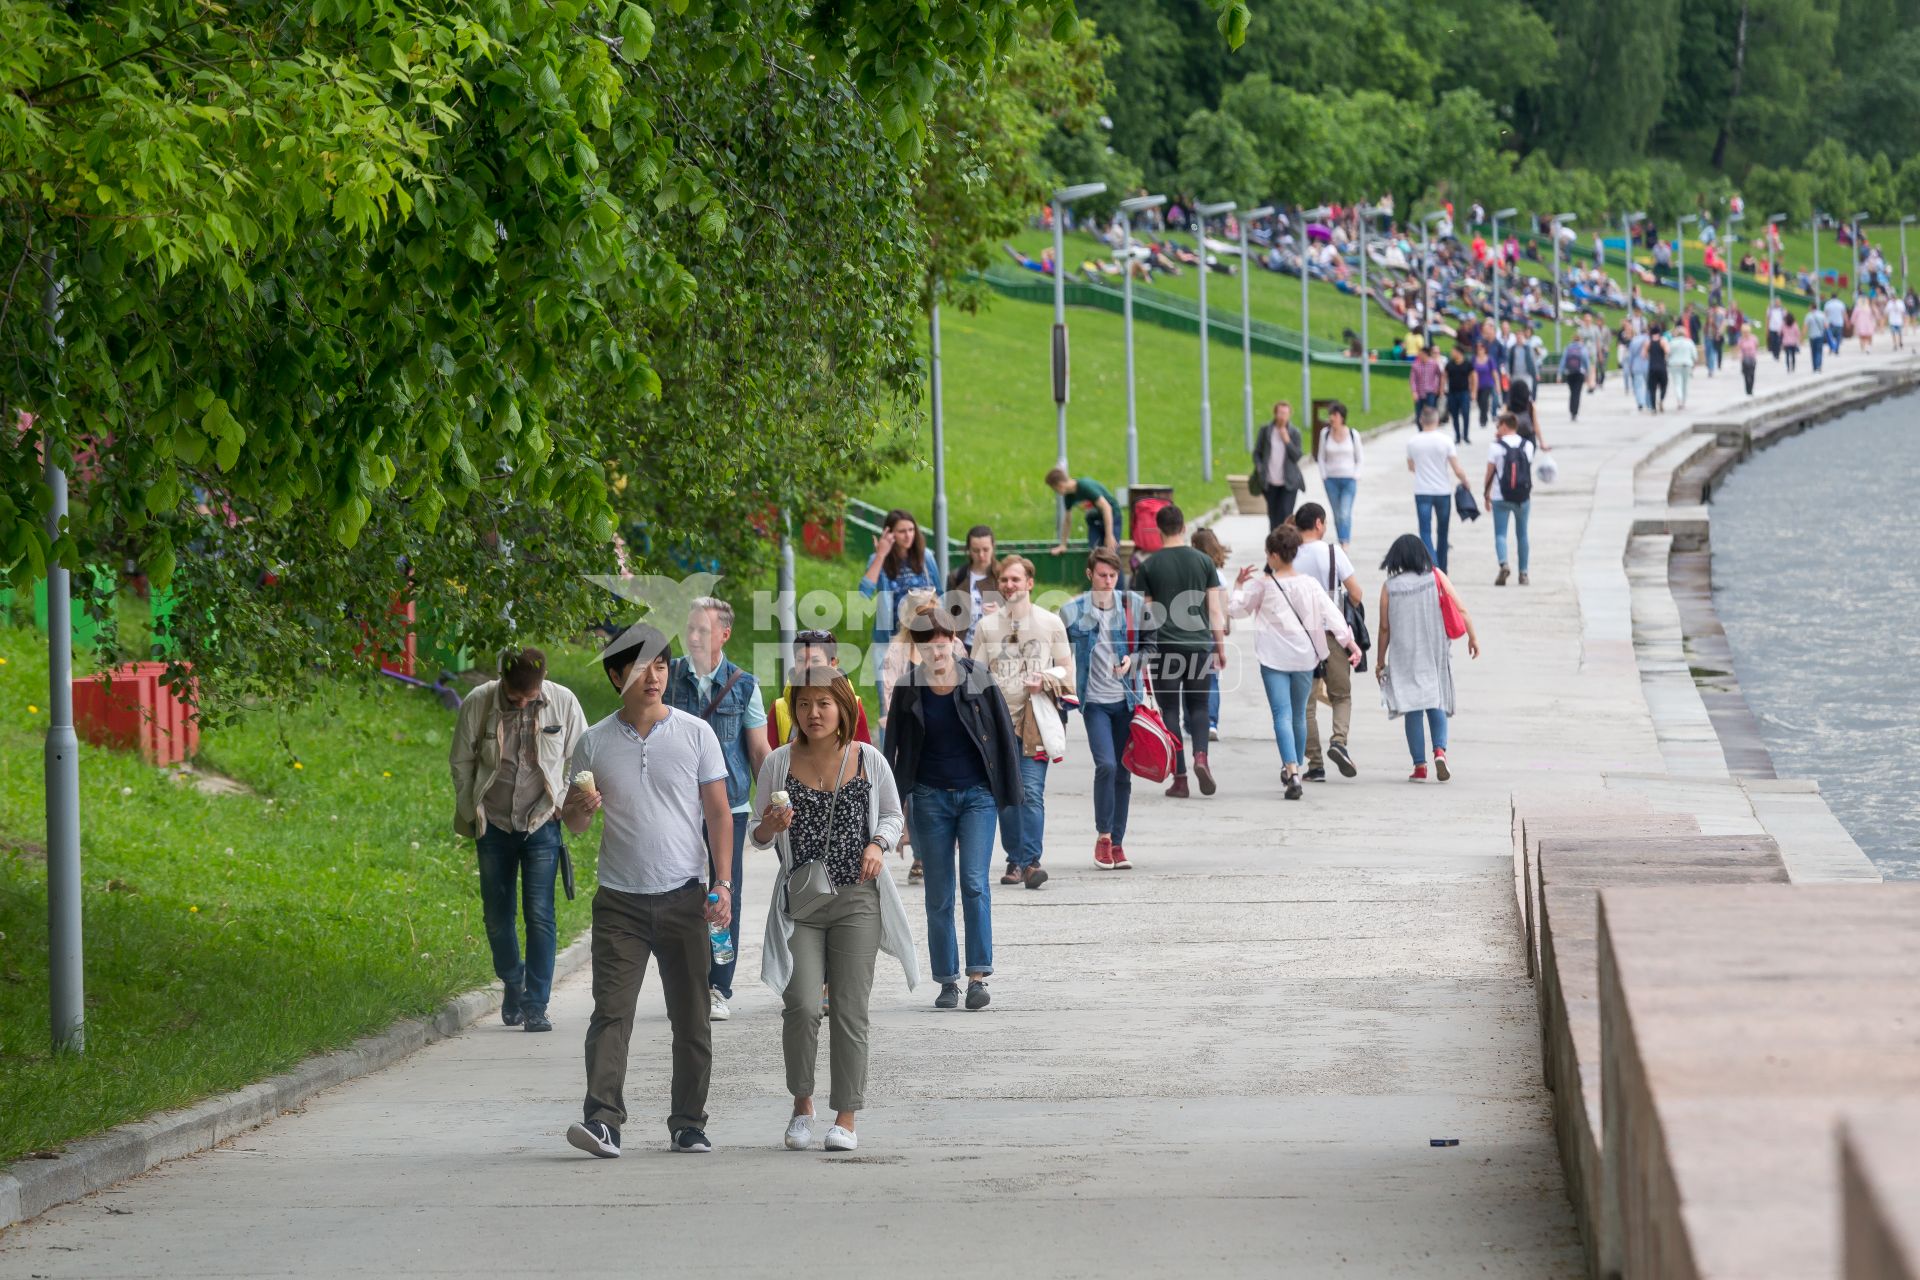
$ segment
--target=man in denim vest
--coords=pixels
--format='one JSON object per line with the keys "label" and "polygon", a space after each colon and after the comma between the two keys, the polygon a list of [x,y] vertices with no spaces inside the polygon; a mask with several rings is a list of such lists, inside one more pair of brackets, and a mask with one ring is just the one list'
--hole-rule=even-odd
{"label": "man in denim vest", "polygon": [[[767,713],[755,677],[726,658],[723,650],[731,635],[733,608],[717,597],[702,597],[692,601],[683,638],[686,656],[672,661],[665,702],[671,707],[705,719],[719,740],[728,771],[727,798],[733,813],[734,902],[739,903],[743,870],[743,841],[750,822],[750,789],[763,761],[771,752],[766,733]],[[710,966],[709,979],[711,1020],[729,1019],[736,961]],[[738,955],[742,911],[734,910],[731,929],[736,959]]]}

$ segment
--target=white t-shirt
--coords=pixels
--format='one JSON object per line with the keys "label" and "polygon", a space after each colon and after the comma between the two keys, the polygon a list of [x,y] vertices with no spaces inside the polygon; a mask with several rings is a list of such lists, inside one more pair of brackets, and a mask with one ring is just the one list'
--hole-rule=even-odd
{"label": "white t-shirt", "polygon": [[1455,484],[1448,462],[1458,455],[1455,445],[1449,433],[1437,428],[1417,432],[1407,443],[1407,455],[1414,465],[1414,494],[1421,496],[1445,496],[1454,493]]}
{"label": "white t-shirt", "polygon": [[[1338,602],[1344,592],[1343,583],[1354,574],[1354,568],[1346,552],[1330,539],[1324,537],[1315,541],[1302,543],[1293,562],[1296,573],[1315,582]],[[1335,586],[1328,588],[1328,556],[1330,551],[1333,557],[1335,578]]]}
{"label": "white t-shirt", "polygon": [[1494,477],[1491,489],[1493,501],[1504,500],[1500,476],[1505,457],[1509,449],[1508,440],[1524,450],[1530,464],[1537,458],[1537,447],[1517,434],[1504,438],[1496,436],[1489,446],[1488,462],[1494,466]]}
{"label": "white t-shirt", "polygon": [[1900,297],[1893,297],[1887,305],[1887,317],[1889,325],[1893,327],[1899,327],[1903,325],[1906,318],[1906,310],[1904,302]]}
{"label": "white t-shirt", "polygon": [[625,893],[658,894],[674,890],[695,879],[705,882],[709,863],[699,788],[707,782],[727,780],[728,772],[717,737],[709,724],[690,713],[673,709],[643,737],[615,713],[592,725],[575,747],[568,776],[590,769],[602,798],[603,828],[598,859],[598,884]]}

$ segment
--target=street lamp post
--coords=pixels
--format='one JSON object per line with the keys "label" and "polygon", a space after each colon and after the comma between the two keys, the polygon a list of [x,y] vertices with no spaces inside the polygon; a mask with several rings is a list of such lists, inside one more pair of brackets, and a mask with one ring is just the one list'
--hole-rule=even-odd
{"label": "street lamp post", "polygon": [[1676,275],[1677,307],[1675,319],[1678,324],[1685,307],[1684,229],[1687,224],[1699,221],[1699,214],[1688,214],[1680,217],[1677,221],[1674,260]]}
{"label": "street lamp post", "polygon": [[1915,215],[1903,215],[1899,221],[1902,294],[1908,292],[1909,288],[1908,262],[1906,244],[1906,226],[1916,220]]}
{"label": "street lamp post", "polygon": [[1852,237],[1853,243],[1851,247],[1852,262],[1851,273],[1854,279],[1856,296],[1861,293],[1858,279],[1863,258],[1861,251],[1862,245],[1859,225],[1871,215],[1868,211],[1854,213],[1852,220]]}
{"label": "street lamp post", "polygon": [[[1064,214],[1067,206],[1078,200],[1102,194],[1106,191],[1106,183],[1096,182],[1069,186],[1054,191],[1052,203],[1054,251],[1054,318],[1052,356],[1054,363],[1054,392],[1056,403],[1056,465],[1064,470],[1068,462],[1067,431],[1067,406],[1069,395],[1068,345],[1064,293]],[[946,550],[944,516],[944,492],[936,508],[936,535],[943,557]],[[1056,497],[1056,528],[1064,524],[1065,498]]]}
{"label": "street lamp post", "polygon": [[1500,223],[1504,219],[1516,216],[1518,212],[1517,208],[1511,207],[1493,212],[1491,219],[1493,246],[1492,262],[1493,290],[1493,317],[1496,327],[1502,319],[1501,302],[1501,277],[1503,273],[1503,252],[1499,234]]}
{"label": "street lamp post", "polygon": [[1275,212],[1272,206],[1262,206],[1244,213],[1239,220],[1239,233],[1242,315],[1243,379],[1243,410],[1245,446],[1248,451],[1253,449],[1254,421],[1250,323],[1250,293],[1251,257],[1249,252],[1248,227],[1252,221],[1269,217]]}
{"label": "street lamp post", "polygon": [[1299,265],[1301,285],[1301,330],[1300,335],[1302,375],[1302,413],[1310,425],[1312,410],[1312,392],[1310,338],[1309,270],[1309,239],[1307,229],[1309,220],[1329,216],[1330,208],[1322,206],[1314,209],[1299,211]]}
{"label": "street lamp post", "polygon": [[1423,329],[1422,338],[1423,348],[1431,348],[1431,315],[1433,308],[1431,228],[1434,223],[1446,216],[1443,210],[1424,214],[1421,219],[1423,238],[1422,323]]}
{"label": "street lamp post", "polygon": [[1360,322],[1362,405],[1363,413],[1371,411],[1370,380],[1371,352],[1368,343],[1368,321],[1371,299],[1367,278],[1368,266],[1367,224],[1374,211],[1363,203],[1356,209],[1360,271],[1361,312]]}
{"label": "street lamp post", "polygon": [[1133,319],[1133,255],[1132,216],[1136,213],[1158,208],[1166,203],[1166,195],[1149,195],[1126,199],[1120,202],[1123,236],[1123,296],[1126,391],[1126,431],[1127,483],[1130,490],[1138,485],[1138,448]]}
{"label": "street lamp post", "polygon": [[[1822,214],[1815,208],[1811,216],[1813,267],[1816,301],[1819,297],[1822,285],[1819,260],[1820,242],[1820,234]],[[1770,285],[1770,303],[1771,301],[1771,283]],[[1769,240],[1771,244],[1771,234]]]}
{"label": "street lamp post", "polygon": [[[1772,324],[1771,312],[1775,304],[1776,284],[1776,268],[1774,248],[1775,233],[1774,227],[1788,217],[1785,213],[1770,216],[1767,220],[1768,230],[1767,236],[1769,255],[1768,259],[1769,291],[1768,326]],[[1815,223],[1816,267],[1817,272],[1818,216],[1816,213]]]}
{"label": "street lamp post", "polygon": [[1723,258],[1725,265],[1725,273],[1724,304],[1730,307],[1732,303],[1733,285],[1733,267],[1730,251],[1734,236],[1734,225],[1744,220],[1744,211],[1729,212],[1727,220],[1728,226],[1727,242],[1723,247]]}
{"label": "street lamp post", "polygon": [[1203,480],[1211,482],[1213,473],[1211,415],[1209,378],[1207,279],[1209,272],[1206,241],[1206,222],[1208,218],[1230,213],[1237,207],[1234,201],[1212,204],[1196,204],[1194,212],[1198,220],[1200,379],[1200,418]]}
{"label": "street lamp post", "polygon": [[[1635,281],[1633,275],[1634,257],[1633,253],[1631,224],[1647,215],[1643,210],[1623,214],[1621,221],[1623,235],[1622,280],[1624,295],[1626,301],[1629,321],[1635,320],[1633,301],[1635,294]],[[1620,380],[1623,387],[1629,394],[1633,394],[1633,379],[1623,376]],[[1626,371],[1625,354],[1623,349],[1621,370],[1624,375]]]}
{"label": "street lamp post", "polygon": [[1549,221],[1549,229],[1553,250],[1553,273],[1552,288],[1549,301],[1554,313],[1554,341],[1556,353],[1564,349],[1562,337],[1562,314],[1561,299],[1564,294],[1561,273],[1561,239],[1558,233],[1562,225],[1575,219],[1577,215],[1573,213],[1562,213],[1553,216]]}

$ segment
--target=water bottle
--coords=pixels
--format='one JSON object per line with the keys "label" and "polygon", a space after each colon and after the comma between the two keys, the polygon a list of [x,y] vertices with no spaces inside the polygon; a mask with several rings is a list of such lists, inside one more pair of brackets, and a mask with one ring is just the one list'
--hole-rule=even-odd
{"label": "water bottle", "polygon": [[[713,962],[718,965],[723,965],[733,962],[736,954],[731,936],[731,926],[708,922],[708,929]],[[716,905],[720,901],[718,893],[709,893],[707,900],[710,905]]]}

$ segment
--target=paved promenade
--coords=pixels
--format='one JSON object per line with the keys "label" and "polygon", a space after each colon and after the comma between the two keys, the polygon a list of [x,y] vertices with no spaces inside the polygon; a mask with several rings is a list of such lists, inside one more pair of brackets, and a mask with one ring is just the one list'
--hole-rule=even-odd
{"label": "paved promenade", "polygon": [[[935,1013],[931,985],[910,996],[883,957],[874,997],[874,1067],[857,1156],[787,1153],[776,996],[745,986],[716,1038],[711,1157],[682,1159],[665,1151],[666,1021],[651,981],[634,1044],[625,1158],[595,1162],[562,1141],[583,1092],[580,1047],[590,999],[584,972],[555,993],[555,1034],[535,1037],[488,1022],[209,1153],[174,1163],[0,1236],[0,1277],[545,1274],[850,1275],[1575,1277],[1582,1262],[1543,1095],[1536,1008],[1516,921],[1508,813],[1516,787],[1600,785],[1606,771],[1662,771],[1662,747],[1633,658],[1627,573],[1597,522],[1632,505],[1630,460],[1683,422],[1634,414],[1612,380],[1569,426],[1561,388],[1548,388],[1545,427],[1563,478],[1536,491],[1532,586],[1494,589],[1490,520],[1454,527],[1453,572],[1481,628],[1482,659],[1457,651],[1452,783],[1410,785],[1403,733],[1379,708],[1372,676],[1358,678],[1353,746],[1361,777],[1312,786],[1301,803],[1281,801],[1271,727],[1245,635],[1227,677],[1217,797],[1172,803],[1142,788],[1127,845],[1137,870],[1097,872],[1091,860],[1090,770],[1079,728],[1050,788],[1046,889],[994,888],[997,968],[989,1011]],[[1401,431],[1369,441],[1355,553],[1372,611],[1385,545],[1415,524]],[[749,943],[741,973],[757,973],[769,855],[759,855],[748,876]],[[1695,379],[1693,416],[1721,412],[1743,398],[1734,371]],[[1235,516],[1219,527],[1241,563],[1257,558],[1265,519]],[[1763,392],[1809,381],[1762,358]],[[1478,429],[1462,461],[1478,487],[1489,437]]]}

